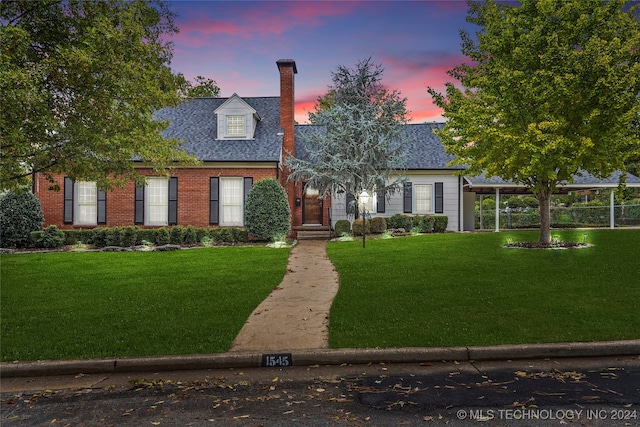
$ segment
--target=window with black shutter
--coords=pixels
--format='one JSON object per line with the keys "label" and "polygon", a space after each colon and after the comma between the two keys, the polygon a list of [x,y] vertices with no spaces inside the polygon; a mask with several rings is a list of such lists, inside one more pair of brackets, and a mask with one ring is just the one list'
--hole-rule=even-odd
{"label": "window with black shutter", "polygon": [[412,207],[413,203],[412,196],[412,183],[407,181],[404,185],[403,190],[403,212],[406,213],[412,213]]}
{"label": "window with black shutter", "polygon": [[444,209],[443,204],[444,195],[443,197],[443,183],[441,182],[436,182],[435,185],[435,212],[436,214],[443,213]]}
{"label": "window with black shutter", "polygon": [[210,183],[209,222],[212,225],[219,225],[219,177],[210,177]]}
{"label": "window with black shutter", "polygon": [[65,224],[73,224],[73,215],[74,193],[74,189],[73,180],[68,177],[64,177],[64,188],[63,195],[64,199],[63,214],[63,219]]}

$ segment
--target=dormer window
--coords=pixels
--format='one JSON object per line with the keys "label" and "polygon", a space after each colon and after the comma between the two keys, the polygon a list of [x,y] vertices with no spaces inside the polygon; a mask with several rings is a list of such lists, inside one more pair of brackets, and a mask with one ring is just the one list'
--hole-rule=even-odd
{"label": "dormer window", "polygon": [[230,137],[243,137],[246,135],[245,128],[245,124],[244,122],[245,116],[241,115],[226,115],[226,135]]}
{"label": "dormer window", "polygon": [[217,118],[217,140],[247,140],[254,139],[257,124],[261,119],[256,110],[250,105],[236,94],[234,94],[221,104],[214,112]]}

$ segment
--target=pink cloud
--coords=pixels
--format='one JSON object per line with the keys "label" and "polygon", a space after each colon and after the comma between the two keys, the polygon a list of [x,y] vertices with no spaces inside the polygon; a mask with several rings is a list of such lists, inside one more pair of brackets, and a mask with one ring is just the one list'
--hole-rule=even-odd
{"label": "pink cloud", "polygon": [[262,2],[259,7],[248,7],[242,3],[237,3],[225,10],[229,17],[203,18],[187,19],[179,24],[181,32],[171,37],[174,42],[194,48],[210,45],[212,41],[222,36],[237,37],[246,40],[266,37],[272,35],[280,35],[296,27],[315,27],[323,25],[324,18],[347,15],[360,6],[355,2]]}

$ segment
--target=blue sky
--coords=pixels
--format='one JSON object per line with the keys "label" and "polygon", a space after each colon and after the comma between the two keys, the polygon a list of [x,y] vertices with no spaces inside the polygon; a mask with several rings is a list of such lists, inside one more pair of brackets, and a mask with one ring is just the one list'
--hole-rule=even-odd
{"label": "blue sky", "polygon": [[170,38],[174,45],[173,69],[191,79],[199,74],[217,81],[223,98],[235,93],[241,96],[279,96],[279,78],[275,61],[284,58],[294,59],[297,65],[296,86],[296,120],[304,123],[316,99],[325,93],[331,81],[331,73],[338,65],[353,66],[360,60],[370,57],[385,68],[383,80],[387,88],[399,90],[406,99],[413,123],[442,120],[441,111],[434,105],[426,90],[428,85],[442,91],[446,81],[453,81],[445,72],[467,59],[460,53],[460,28],[472,33],[477,29],[466,22],[467,10],[466,1],[457,0],[421,1],[173,1],[170,8],[179,15],[175,22],[181,33]]}

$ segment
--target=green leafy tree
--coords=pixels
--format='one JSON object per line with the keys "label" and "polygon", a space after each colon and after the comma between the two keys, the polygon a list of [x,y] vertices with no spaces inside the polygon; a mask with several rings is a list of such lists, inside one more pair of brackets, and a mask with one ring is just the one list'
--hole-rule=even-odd
{"label": "green leafy tree", "polygon": [[275,179],[268,178],[257,181],[248,194],[245,206],[245,228],[248,233],[256,239],[266,241],[272,240],[276,237],[287,235],[290,229],[290,210],[286,193],[284,189]]}
{"label": "green leafy tree", "polygon": [[340,65],[332,75],[332,84],[324,97],[319,98],[314,112],[308,115],[313,125],[304,142],[309,159],[290,157],[286,158],[286,165],[290,172],[289,179],[297,182],[305,181],[308,186],[318,189],[322,197],[336,193],[346,193],[358,201],[365,192],[369,195],[376,193],[387,195],[400,188],[406,156],[401,137],[403,125],[407,123],[406,99],[396,90],[390,91],[382,83],[383,68],[369,58],[358,62],[353,69]]}
{"label": "green leafy tree", "polygon": [[194,98],[216,97],[220,97],[220,89],[215,81],[211,79],[200,76],[195,77],[195,82],[186,82],[186,88],[184,92],[185,97]]}
{"label": "green leafy tree", "polygon": [[154,120],[153,113],[160,108],[177,105],[185,94],[199,86],[187,83],[182,75],[172,73],[169,66],[172,55],[172,45],[163,40],[163,35],[178,32],[173,23],[174,16],[163,2],[140,0],[73,0],[68,1],[26,0],[22,1],[1,1],[0,6],[0,98],[3,104],[0,110],[0,140],[2,155],[0,162],[0,179],[5,187],[14,188],[27,181],[32,173],[41,172],[51,180],[52,174],[65,172],[70,178],[96,181],[101,189],[141,177],[134,171],[133,158],[154,166],[160,174],[175,161],[194,163],[193,159],[180,149],[180,141],[160,136],[168,123]]}
{"label": "green leafy tree", "polygon": [[624,0],[524,0],[517,6],[488,0],[483,3],[470,2],[468,21],[481,27],[474,38],[462,31],[462,52],[474,62],[450,69],[449,75],[458,81],[459,85],[447,84],[445,96],[429,88],[436,104],[444,110],[447,123],[438,133],[447,151],[457,157],[456,163],[468,165],[467,173],[495,176],[528,186],[540,202],[540,243],[550,242],[550,197],[562,181],[570,182],[582,169],[602,178],[624,167],[625,160],[639,150],[638,138],[631,125],[640,108],[637,96],[640,90],[640,30],[637,7]]}

